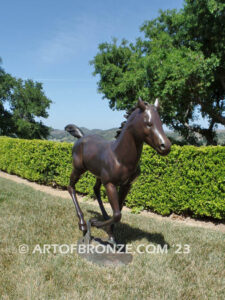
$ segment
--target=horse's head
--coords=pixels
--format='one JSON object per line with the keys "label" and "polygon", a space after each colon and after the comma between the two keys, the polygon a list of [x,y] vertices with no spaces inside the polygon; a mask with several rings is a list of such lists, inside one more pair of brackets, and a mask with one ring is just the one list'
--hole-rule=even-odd
{"label": "horse's head", "polygon": [[171,144],[170,140],[167,137],[164,132],[158,111],[159,109],[159,103],[157,98],[154,104],[154,105],[147,104],[140,99],[139,98],[137,107],[140,109],[139,118],[138,116],[139,122],[139,126],[138,132],[139,130],[140,134],[145,142],[152,147],[161,155],[166,155],[170,152]]}

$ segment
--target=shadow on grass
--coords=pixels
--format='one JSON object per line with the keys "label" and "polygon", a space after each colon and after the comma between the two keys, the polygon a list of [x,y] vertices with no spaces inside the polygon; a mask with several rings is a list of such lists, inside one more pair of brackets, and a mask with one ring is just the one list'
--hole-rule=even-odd
{"label": "shadow on grass", "polygon": [[[143,239],[146,239],[149,243],[158,244],[163,247],[166,243],[168,245],[168,249],[170,248],[169,244],[165,241],[164,236],[160,233],[151,233],[143,230],[136,227],[130,226],[129,224],[123,223],[117,223],[115,227],[114,232],[115,238],[118,244],[126,244],[135,241]],[[102,215],[98,212],[92,210],[88,210],[89,214],[90,213],[100,220],[103,220]]]}

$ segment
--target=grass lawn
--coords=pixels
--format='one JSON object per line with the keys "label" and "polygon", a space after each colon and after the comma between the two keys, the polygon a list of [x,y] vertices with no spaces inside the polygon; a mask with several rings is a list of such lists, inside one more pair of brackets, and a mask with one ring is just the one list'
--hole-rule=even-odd
{"label": "grass lawn", "polygon": [[[162,221],[145,216],[133,215],[125,211],[121,223],[116,228],[118,241],[133,245],[131,249],[137,249],[139,244],[169,245],[168,253],[143,254],[135,253],[131,265],[114,268],[99,267],[83,260],[75,253],[63,254],[51,252],[44,254],[38,252],[32,253],[35,245],[54,244],[74,244],[81,235],[78,229],[76,216],[72,201],[51,196],[21,184],[17,184],[9,180],[0,178],[0,299],[119,299],[225,299],[225,234],[218,231],[182,225],[168,220]],[[81,204],[86,219],[99,215],[99,210],[95,205]],[[18,249],[21,244],[29,245],[29,251],[25,254],[20,254]],[[92,234],[104,237],[104,231],[95,229]],[[185,244],[190,246],[190,253],[184,254]],[[182,246],[181,251],[178,251],[177,244]]]}

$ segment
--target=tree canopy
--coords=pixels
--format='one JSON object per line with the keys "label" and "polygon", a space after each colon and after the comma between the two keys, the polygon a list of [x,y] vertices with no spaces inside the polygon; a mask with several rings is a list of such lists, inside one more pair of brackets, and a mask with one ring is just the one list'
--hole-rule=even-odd
{"label": "tree canopy", "polygon": [[[153,102],[155,98],[159,97],[162,107],[162,114],[163,122],[173,129],[181,133],[189,143],[197,144],[199,134],[205,138],[208,144],[217,144],[215,129],[219,123],[225,125],[225,33],[223,29],[225,25],[225,4],[223,0],[186,0],[182,9],[178,11],[174,10],[161,11],[156,19],[145,22],[140,29],[142,35],[134,44],[124,40],[118,45],[116,38],[110,43],[103,43],[99,45],[99,51],[91,62],[94,66],[94,74],[99,76],[98,89],[108,101],[111,108],[119,110],[129,109],[136,101],[139,96],[149,102]],[[200,115],[208,121],[208,128],[202,127],[198,120]]]}
{"label": "tree canopy", "polygon": [[18,79],[7,73],[0,66],[0,135],[5,135],[29,139],[38,138],[36,139],[46,138],[49,133],[49,128],[36,119],[40,117],[47,118],[48,116],[47,110],[51,104],[51,100],[46,97],[43,90],[42,84],[29,79],[27,80]]}

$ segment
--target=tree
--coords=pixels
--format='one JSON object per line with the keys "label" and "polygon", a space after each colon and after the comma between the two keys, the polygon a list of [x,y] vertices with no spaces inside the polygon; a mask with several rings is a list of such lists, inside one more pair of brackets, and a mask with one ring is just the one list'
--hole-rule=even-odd
{"label": "tree", "polygon": [[[8,111],[5,107],[6,102],[10,101],[11,94],[13,87],[15,84],[16,80],[10,75],[6,73],[5,72],[0,65],[0,134],[3,135],[11,135],[14,130],[15,132],[14,124],[12,118],[12,113]],[[1,57],[0,59],[0,64],[1,62]]]}
{"label": "tree", "polygon": [[[109,100],[110,107],[116,109],[126,109],[131,107],[139,96],[148,101],[152,101],[159,96],[162,106],[162,113],[163,122],[183,135],[188,142],[197,144],[199,134],[205,138],[208,144],[217,144],[215,130],[218,124],[225,124],[225,33],[222,29],[225,24],[225,6],[224,1],[210,0],[186,0],[183,8],[179,11],[173,10],[161,11],[158,18],[144,23],[140,31],[144,33],[144,38],[139,38],[134,45],[123,40],[119,47],[115,39],[110,43],[104,43],[99,46],[99,51],[91,63],[95,66],[94,75],[99,74],[98,90]],[[199,115],[208,120],[208,128],[203,128],[198,121]]]}
{"label": "tree", "polygon": [[46,138],[49,134],[49,128],[40,121],[37,121],[37,117],[47,118],[48,116],[47,110],[50,106],[51,100],[46,97],[41,83],[28,80],[17,79],[8,74],[0,67],[0,134],[22,138],[32,139],[35,138],[39,139]]}

